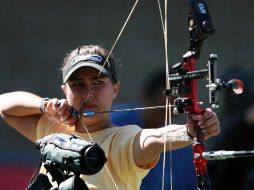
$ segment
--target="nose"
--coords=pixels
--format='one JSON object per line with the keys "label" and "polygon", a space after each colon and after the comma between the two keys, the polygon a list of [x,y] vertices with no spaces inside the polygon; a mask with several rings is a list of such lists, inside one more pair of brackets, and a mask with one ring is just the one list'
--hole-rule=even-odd
{"label": "nose", "polygon": [[92,85],[88,90],[88,92],[86,92],[86,93],[83,97],[84,101],[85,99],[84,103],[86,103],[89,99],[93,99],[94,98],[94,94],[93,87]]}
{"label": "nose", "polygon": [[93,92],[93,88],[91,88],[87,91],[86,91],[82,98],[83,99],[81,105],[80,111],[82,111],[84,106],[94,98]]}

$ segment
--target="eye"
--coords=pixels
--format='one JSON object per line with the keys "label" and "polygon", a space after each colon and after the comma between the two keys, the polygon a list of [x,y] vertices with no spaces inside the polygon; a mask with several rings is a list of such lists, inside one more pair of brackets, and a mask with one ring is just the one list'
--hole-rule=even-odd
{"label": "eye", "polygon": [[95,80],[93,83],[93,85],[97,85],[102,84],[102,81],[98,80]]}
{"label": "eye", "polygon": [[104,82],[101,80],[94,80],[92,83],[92,88],[98,88],[102,86]]}
{"label": "eye", "polygon": [[75,82],[74,85],[77,86],[81,86],[83,84],[80,82]]}
{"label": "eye", "polygon": [[84,84],[82,82],[78,81],[72,81],[74,82],[70,82],[70,86],[79,87],[77,86],[82,86]]}

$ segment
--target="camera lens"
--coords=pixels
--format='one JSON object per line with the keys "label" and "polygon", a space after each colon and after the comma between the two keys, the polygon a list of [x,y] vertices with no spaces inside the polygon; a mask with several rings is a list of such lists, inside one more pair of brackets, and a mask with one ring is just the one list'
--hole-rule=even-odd
{"label": "camera lens", "polygon": [[96,173],[101,170],[104,165],[106,161],[105,153],[104,152],[98,145],[94,144],[86,148],[86,149],[83,154],[83,159],[82,159],[84,163],[83,167],[84,167],[85,174],[91,175]]}

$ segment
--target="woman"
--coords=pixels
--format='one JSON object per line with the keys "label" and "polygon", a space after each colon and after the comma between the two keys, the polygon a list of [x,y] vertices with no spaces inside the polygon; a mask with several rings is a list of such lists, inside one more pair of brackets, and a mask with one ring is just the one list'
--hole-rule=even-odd
{"label": "woman", "polygon": [[[104,150],[107,158],[107,167],[109,172],[104,168],[99,172],[94,175],[88,176],[80,175],[86,183],[89,189],[128,189],[132,190],[139,189],[142,180],[157,161],[161,152],[163,152],[165,136],[173,136],[172,149],[182,148],[192,143],[190,136],[195,137],[195,128],[192,126],[195,121],[202,127],[206,139],[219,134],[220,132],[220,125],[216,115],[208,108],[203,115],[190,114],[187,125],[174,125],[153,129],[142,129],[138,126],[134,125],[128,125],[121,127],[114,126],[109,117],[109,113],[96,114],[92,116],[85,116],[81,114],[86,112],[92,113],[101,112],[111,109],[112,103],[116,97],[120,87],[120,83],[117,79],[114,60],[103,47],[93,45],[88,45],[76,49],[66,56],[62,67],[63,81],[61,87],[67,99],[51,98],[53,99],[42,98],[29,92],[13,92],[0,95],[0,109],[1,115],[7,123],[33,142],[46,136],[53,133],[59,133],[76,134],[86,140],[91,140],[91,137]],[[82,116],[78,117],[79,114],[73,114],[73,110],[77,110]],[[167,151],[171,148],[167,146]]]}

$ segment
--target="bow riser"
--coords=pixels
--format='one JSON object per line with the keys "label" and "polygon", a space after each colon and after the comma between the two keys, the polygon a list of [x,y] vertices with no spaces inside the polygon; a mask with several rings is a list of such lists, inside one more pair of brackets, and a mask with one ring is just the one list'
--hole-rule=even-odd
{"label": "bow riser", "polygon": [[201,155],[205,152],[205,147],[204,143],[198,142],[197,142],[193,144],[194,159],[194,163],[197,179],[197,189],[204,190],[212,190],[210,180],[207,169],[206,164],[207,166],[207,160],[205,159],[201,156],[198,158],[195,157],[196,154]]}
{"label": "bow riser", "polygon": [[[186,85],[190,87],[190,92],[188,93],[186,93],[185,98],[187,98],[191,100],[191,106],[186,107],[186,112],[191,113],[196,113],[200,114],[204,112],[204,109],[199,108],[198,99],[198,89],[197,80],[199,79],[191,79],[193,80],[188,80],[186,81]],[[187,61],[183,64],[183,68],[189,71],[195,71],[196,69],[196,61],[194,55],[187,59]]]}

